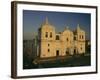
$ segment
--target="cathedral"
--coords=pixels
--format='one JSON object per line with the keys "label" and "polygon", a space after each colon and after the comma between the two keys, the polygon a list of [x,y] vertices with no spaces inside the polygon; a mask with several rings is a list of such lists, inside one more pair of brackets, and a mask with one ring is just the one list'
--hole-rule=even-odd
{"label": "cathedral", "polygon": [[48,18],[46,18],[45,22],[42,24],[38,30],[38,43],[39,41],[38,46],[38,56],[41,58],[56,57],[61,56],[65,56],[77,54],[84,54],[85,52],[85,31],[81,29],[79,23],[77,26],[76,30],[72,31],[67,27],[61,32],[57,33],[56,31],[56,27],[55,27],[49,23]]}

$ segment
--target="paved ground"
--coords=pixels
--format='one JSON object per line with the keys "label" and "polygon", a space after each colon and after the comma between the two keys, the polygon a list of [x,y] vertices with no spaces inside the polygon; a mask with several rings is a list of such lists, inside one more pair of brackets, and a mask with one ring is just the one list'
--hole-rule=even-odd
{"label": "paved ground", "polygon": [[90,66],[91,65],[90,62],[91,64],[90,58],[91,60],[90,55],[80,55],[82,56],[78,55],[73,56],[62,57],[58,57],[54,58],[56,57],[43,59],[38,58],[33,60],[33,61],[26,65],[25,64],[23,68],[26,69],[42,68],[47,68],[60,67],[71,67],[84,66]]}

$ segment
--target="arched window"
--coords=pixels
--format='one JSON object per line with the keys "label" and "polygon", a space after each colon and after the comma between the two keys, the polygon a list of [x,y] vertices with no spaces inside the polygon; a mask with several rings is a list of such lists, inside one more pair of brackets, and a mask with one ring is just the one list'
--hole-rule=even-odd
{"label": "arched window", "polygon": [[56,35],[56,40],[59,40],[59,35]]}
{"label": "arched window", "polygon": [[84,36],[82,34],[82,39],[84,39]]}
{"label": "arched window", "polygon": [[74,36],[74,40],[76,40],[76,36]]}
{"label": "arched window", "polygon": [[80,49],[83,50],[82,46]]}
{"label": "arched window", "polygon": [[52,32],[50,32],[50,38],[52,38]]}
{"label": "arched window", "polygon": [[50,46],[50,44],[47,45]]}
{"label": "arched window", "polygon": [[81,35],[79,37],[81,40]]}
{"label": "arched window", "polygon": [[48,49],[48,52],[50,52],[50,49]]}
{"label": "arched window", "polygon": [[69,41],[68,37],[66,40]]}
{"label": "arched window", "polygon": [[46,32],[45,35],[46,39],[48,36],[48,32]]}

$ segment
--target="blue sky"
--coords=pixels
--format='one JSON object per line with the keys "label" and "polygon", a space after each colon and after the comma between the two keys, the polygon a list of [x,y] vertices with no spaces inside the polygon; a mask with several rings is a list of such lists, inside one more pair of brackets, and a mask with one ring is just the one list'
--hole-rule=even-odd
{"label": "blue sky", "polygon": [[91,14],[85,13],[79,13],[63,12],[59,12],[43,11],[39,11],[27,10],[23,10],[23,31],[24,39],[29,39],[27,40],[32,39],[34,38],[34,34],[37,34],[38,29],[40,26],[45,20],[47,16],[48,18],[49,23],[53,25],[54,27],[55,25],[56,32],[60,32],[64,30],[66,26],[67,27],[68,26],[70,30],[75,30],[77,26],[77,24],[80,24],[80,28],[81,28],[86,31],[86,38],[89,39],[90,39],[90,35],[91,21]]}

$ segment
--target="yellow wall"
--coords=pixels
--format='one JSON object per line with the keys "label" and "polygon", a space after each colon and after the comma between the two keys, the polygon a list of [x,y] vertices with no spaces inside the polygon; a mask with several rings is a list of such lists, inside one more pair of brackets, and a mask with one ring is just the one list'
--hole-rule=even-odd
{"label": "yellow wall", "polygon": [[[70,30],[68,29],[70,28],[67,28],[62,32],[58,34],[55,32],[55,27],[49,24],[47,20],[47,22],[41,26],[40,31],[38,35],[42,36],[41,37],[39,41],[40,41],[39,47],[40,53],[39,53],[41,58],[48,57],[54,57],[58,55],[59,56],[64,56],[71,55],[75,54],[75,51],[78,55],[79,54],[85,53],[85,31],[81,30],[79,26],[79,24],[76,30],[76,34],[74,36],[74,33]],[[56,40],[56,36],[58,35],[59,36],[59,40]],[[52,35],[50,38],[50,34],[52,33]],[[74,37],[76,37],[76,40],[74,40]]]}

